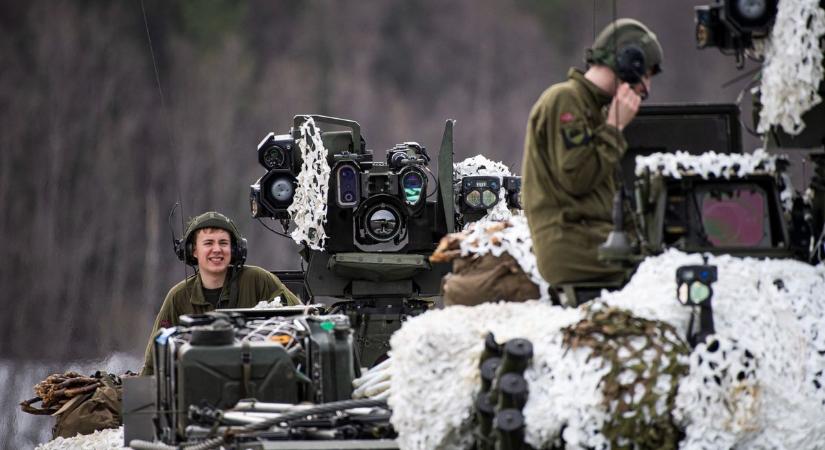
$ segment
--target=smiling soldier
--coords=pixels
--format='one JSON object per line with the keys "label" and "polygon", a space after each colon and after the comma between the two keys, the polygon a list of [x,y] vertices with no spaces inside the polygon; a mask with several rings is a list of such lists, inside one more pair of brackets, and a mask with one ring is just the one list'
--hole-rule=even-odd
{"label": "smiling soldier", "polygon": [[246,240],[241,237],[233,222],[221,213],[207,212],[191,220],[176,250],[178,257],[196,269],[196,273],[174,286],[168,293],[155,320],[145,353],[145,360],[141,375],[152,375],[154,371],[152,358],[153,338],[159,329],[179,325],[179,316],[187,314],[201,314],[220,308],[246,308],[255,306],[260,300],[268,300],[278,296],[288,305],[301,304],[300,300],[282,284],[276,276],[260,267],[244,265],[246,257]]}

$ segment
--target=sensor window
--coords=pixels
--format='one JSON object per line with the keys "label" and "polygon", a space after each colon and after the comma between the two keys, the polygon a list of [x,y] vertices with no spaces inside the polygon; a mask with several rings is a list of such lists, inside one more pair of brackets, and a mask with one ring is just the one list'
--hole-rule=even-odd
{"label": "sensor window", "polygon": [[714,247],[768,247],[772,244],[767,209],[767,202],[764,190],[756,186],[750,185],[739,185],[728,188],[721,188],[699,191],[696,195],[701,206],[702,224],[708,240]]}
{"label": "sensor window", "polygon": [[359,186],[360,182],[356,167],[348,164],[340,166],[336,171],[337,185],[337,195],[336,199],[339,207],[346,208],[357,206],[360,196],[360,191]]}
{"label": "sensor window", "polygon": [[281,177],[274,180],[270,187],[270,192],[275,201],[280,202],[287,202],[291,200],[294,194],[294,187],[291,179],[287,177]]}

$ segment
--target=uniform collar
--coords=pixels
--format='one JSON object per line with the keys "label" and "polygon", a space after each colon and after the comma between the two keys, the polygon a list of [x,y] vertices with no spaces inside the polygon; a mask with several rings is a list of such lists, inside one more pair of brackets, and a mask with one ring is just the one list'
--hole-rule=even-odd
{"label": "uniform collar", "polygon": [[589,93],[594,102],[600,107],[610,104],[612,100],[612,96],[594,84],[584,76],[584,72],[580,69],[574,67],[569,69],[568,74],[568,79],[573,80],[579,84],[585,91]]}
{"label": "uniform collar", "polygon": [[203,287],[199,272],[194,274],[194,275],[190,277],[189,282],[191,285],[191,289],[189,289],[189,293],[190,301],[193,305],[208,305],[209,303],[205,301],[203,293]]}
{"label": "uniform collar", "polygon": [[[190,278],[192,285],[190,293],[190,302],[194,305],[212,305],[206,301],[203,292],[203,284],[199,273],[197,273]],[[227,305],[230,301],[234,290],[226,288],[230,285],[233,284],[235,272],[234,268],[230,268],[223,285],[220,297],[220,301],[223,307],[232,307]]]}

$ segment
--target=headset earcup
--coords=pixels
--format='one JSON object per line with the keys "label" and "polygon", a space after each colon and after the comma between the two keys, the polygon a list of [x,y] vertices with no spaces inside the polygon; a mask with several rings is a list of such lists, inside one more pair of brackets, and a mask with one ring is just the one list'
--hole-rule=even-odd
{"label": "headset earcup", "polygon": [[176,255],[180,261],[184,261],[186,264],[194,266],[197,265],[197,261],[195,259],[193,255],[193,247],[192,243],[188,240],[188,236],[184,235],[183,239],[175,240],[174,243],[174,250]]}
{"label": "headset earcup", "polygon": [[247,257],[247,238],[241,238],[237,240],[237,245],[233,245],[232,252],[232,259],[231,264],[239,266],[243,266]]}
{"label": "headset earcup", "polygon": [[632,84],[636,84],[641,82],[646,70],[644,53],[639,46],[630,44],[623,47],[617,51],[616,60],[616,70],[618,78],[622,81]]}
{"label": "headset earcup", "polygon": [[185,246],[185,259],[186,263],[192,266],[196,266],[198,263],[194,256],[194,246],[191,241],[187,239]]}

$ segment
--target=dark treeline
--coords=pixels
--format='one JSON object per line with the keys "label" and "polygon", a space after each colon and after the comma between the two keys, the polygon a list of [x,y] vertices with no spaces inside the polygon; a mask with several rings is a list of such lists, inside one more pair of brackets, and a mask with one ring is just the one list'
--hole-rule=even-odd
{"label": "dark treeline", "polygon": [[[324,1],[69,1],[35,0],[0,4],[0,184],[2,269],[0,279],[5,298],[0,330],[0,358],[62,360],[105,355],[116,350],[140,354],[165,291],[186,272],[172,253],[167,214],[180,198],[185,217],[212,208],[234,216],[251,245],[249,262],[274,269],[300,267],[294,243],[272,235],[248,217],[248,188],[261,173],[253,151],[268,131],[286,132],[294,114],[315,113],[345,117],[361,122],[369,147],[381,152],[399,142],[416,140],[436,153],[445,119],[457,119],[456,151],[459,159],[481,153],[519,170],[525,120],[533,102],[546,86],[564,78],[568,66],[581,65],[582,49],[612,16],[612,2],[518,0]],[[736,74],[733,62],[712,51],[698,52],[693,48],[693,1],[637,1],[617,1],[618,15],[639,17],[658,33],[666,50],[664,74],[655,80],[652,101],[733,101],[741,85],[723,91],[718,86]],[[173,227],[180,233],[180,216],[175,217]],[[144,9],[152,48],[148,43]]]}

